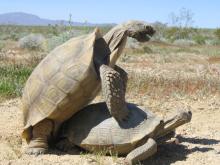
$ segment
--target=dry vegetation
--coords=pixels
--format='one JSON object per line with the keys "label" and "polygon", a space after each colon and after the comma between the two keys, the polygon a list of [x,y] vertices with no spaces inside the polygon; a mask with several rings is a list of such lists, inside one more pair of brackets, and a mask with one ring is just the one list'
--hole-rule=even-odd
{"label": "dry vegetation", "polygon": [[[165,116],[180,106],[187,105],[191,107],[193,114],[193,118],[191,123],[177,130],[181,144],[177,145],[172,144],[167,146],[160,147],[158,154],[142,164],[162,164],[166,165],[173,164],[177,165],[196,164],[211,164],[215,165],[220,163],[219,153],[220,155],[220,114],[220,95],[220,46],[207,44],[183,45],[175,44],[172,42],[164,42],[156,39],[148,43],[137,43],[134,41],[129,41],[123,55],[118,63],[121,66],[129,73],[129,78],[127,96],[127,101],[146,106],[160,116]],[[37,157],[27,156],[22,154],[22,142],[19,134],[22,127],[21,120],[21,112],[19,108],[21,92],[27,78],[38,63],[53,47],[65,41],[70,37],[67,34],[74,36],[89,32],[92,28],[77,28],[75,32],[71,29],[72,32],[63,30],[57,30],[53,27],[49,27],[52,33],[47,28],[34,28],[27,32],[28,27],[22,34],[26,33],[15,39],[11,38],[3,39],[0,42],[0,124],[0,164],[94,164],[119,164],[122,159],[115,156],[104,158],[102,153],[98,153],[94,156],[72,152],[64,153],[52,149],[51,154]],[[46,49],[23,49],[18,46],[19,39],[35,31],[44,35],[46,42]],[[101,100],[99,95],[95,101]],[[211,30],[208,34],[214,34]]]}

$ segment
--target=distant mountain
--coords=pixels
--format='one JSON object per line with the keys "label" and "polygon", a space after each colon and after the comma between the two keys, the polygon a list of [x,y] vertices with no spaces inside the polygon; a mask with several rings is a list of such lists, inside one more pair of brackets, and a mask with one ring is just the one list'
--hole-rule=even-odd
{"label": "distant mountain", "polygon": [[[35,25],[45,26],[50,24],[51,25],[59,24],[68,25],[69,23],[68,21],[64,20],[53,20],[41,18],[35,15],[21,12],[12,12],[14,13],[10,13],[0,14],[0,25]],[[75,26],[102,26],[109,25],[111,26],[115,24],[98,24],[88,23],[72,22],[71,24]]]}

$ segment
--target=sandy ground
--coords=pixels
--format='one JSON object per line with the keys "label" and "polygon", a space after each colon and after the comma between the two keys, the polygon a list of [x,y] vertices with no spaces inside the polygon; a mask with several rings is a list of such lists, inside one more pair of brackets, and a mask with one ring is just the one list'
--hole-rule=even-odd
{"label": "sandy ground", "polygon": [[[130,99],[130,101],[147,106],[159,115],[163,116],[180,104],[186,104],[190,106],[193,114],[193,117],[191,122],[177,129],[177,134],[180,144],[172,144],[160,146],[156,155],[143,162],[143,164],[154,165],[171,165],[169,164],[178,165],[216,165],[220,164],[220,106],[219,97],[214,97],[201,101],[199,100],[174,100],[170,99],[159,103],[154,100],[149,100],[144,103],[137,99],[136,101]],[[22,127],[21,117],[22,113],[19,109],[20,101],[19,99],[14,99],[1,103],[0,104],[0,164],[15,165],[20,164],[24,165],[29,164],[40,164],[51,165],[64,164],[62,165],[75,164],[85,165],[88,164],[121,164],[123,158],[107,157],[96,155],[94,156],[80,153],[76,151],[71,151],[67,153],[60,152],[56,150],[51,150],[49,154],[36,157],[23,154],[22,153],[26,143],[20,139],[20,134]]]}

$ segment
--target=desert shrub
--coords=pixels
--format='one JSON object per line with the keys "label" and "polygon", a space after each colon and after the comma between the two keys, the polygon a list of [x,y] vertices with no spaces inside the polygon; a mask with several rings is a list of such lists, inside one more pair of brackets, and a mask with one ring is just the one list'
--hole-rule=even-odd
{"label": "desert shrub", "polygon": [[25,48],[31,50],[40,50],[44,49],[46,39],[45,41],[45,39],[43,35],[39,34],[30,34],[24,37],[19,40],[19,45],[21,48]]}
{"label": "desert shrub", "polygon": [[49,24],[48,26],[50,34],[57,36],[58,36],[60,32],[58,27],[60,26],[56,25],[51,25]]}
{"label": "desert shrub", "polygon": [[77,30],[70,30],[72,31],[68,31],[64,32],[57,36],[54,36],[48,39],[47,41],[48,45],[48,49],[49,51],[60,45],[70,39],[70,38],[78,36],[83,34],[83,31]]}
{"label": "desert shrub", "polygon": [[180,29],[176,35],[176,38],[179,39],[191,39],[195,32],[196,31],[192,28],[183,28],[181,29]]}
{"label": "desert shrub", "polygon": [[214,34],[216,37],[216,38],[220,40],[220,28],[217,28],[214,33]]}
{"label": "desert shrub", "polygon": [[193,38],[193,37],[197,32],[197,30],[193,28],[186,28],[170,27],[172,28],[167,28],[167,30],[165,32],[165,38],[166,38],[172,42],[175,40],[182,39],[189,39]]}
{"label": "desert shrub", "polygon": [[194,14],[191,10],[185,8],[181,8],[178,13],[171,13],[170,16],[170,23],[171,27],[169,28],[167,28],[166,34],[166,38],[170,40],[172,42],[175,40],[184,39],[188,39],[188,40],[192,39],[192,37],[197,31],[197,29],[191,27],[194,22],[193,18]]}
{"label": "desert shrub", "polygon": [[194,42],[194,41],[186,39],[178,39],[173,42],[175,45],[184,46],[192,46],[197,44]]}
{"label": "desert shrub", "polygon": [[202,45],[206,44],[206,37],[203,36],[198,34],[198,35],[193,36],[193,39],[197,44]]}
{"label": "desert shrub", "polygon": [[176,37],[175,36],[178,31],[178,28],[176,27],[170,27],[172,28],[167,28],[165,32],[165,37],[170,40],[175,40]]}
{"label": "desert shrub", "polygon": [[11,32],[9,36],[8,35],[8,39],[15,41],[18,41],[20,36],[19,37],[19,33],[15,32]]}
{"label": "desert shrub", "polygon": [[16,41],[20,39],[18,38],[20,38],[28,34],[29,33],[24,33],[23,29],[22,31],[21,28],[25,29],[24,27],[20,26],[4,25],[0,25],[0,40],[11,40]]}

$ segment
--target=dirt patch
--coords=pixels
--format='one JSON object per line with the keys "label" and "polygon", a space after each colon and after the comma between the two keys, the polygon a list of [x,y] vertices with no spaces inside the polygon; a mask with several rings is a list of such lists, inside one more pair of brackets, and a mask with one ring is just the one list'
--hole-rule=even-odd
{"label": "dirt patch", "polygon": [[[133,102],[149,107],[155,113],[161,116],[163,116],[172,111],[179,105],[186,104],[192,107],[193,117],[191,123],[177,129],[177,133],[180,143],[179,145],[173,144],[166,145],[158,147],[158,153],[151,158],[143,162],[143,164],[162,165],[160,164],[167,165],[171,164],[178,165],[186,165],[190,164],[199,165],[203,164],[206,165],[215,165],[220,164],[220,111],[219,97],[213,97],[206,100],[198,101],[200,100],[174,100],[170,99],[165,101],[160,102],[144,98],[147,101],[143,101],[139,99],[128,99]],[[71,151],[67,153],[60,152],[56,150],[51,150],[49,154],[36,157],[23,154],[23,150],[25,146],[25,142],[21,140],[20,135],[22,127],[21,116],[22,114],[19,108],[20,104],[20,99],[13,99],[0,104],[0,164],[41,164],[51,165],[58,164],[78,164],[82,165],[91,164],[122,164],[122,158],[108,157],[97,155],[83,154],[78,151]]]}

